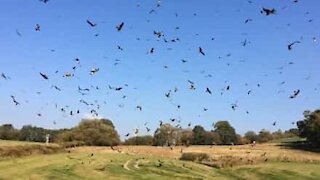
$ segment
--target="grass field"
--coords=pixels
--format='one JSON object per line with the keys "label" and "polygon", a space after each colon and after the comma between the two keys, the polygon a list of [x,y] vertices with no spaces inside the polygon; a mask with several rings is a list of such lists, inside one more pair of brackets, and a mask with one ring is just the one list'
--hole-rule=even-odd
{"label": "grass field", "polygon": [[[297,150],[285,149],[275,144],[263,144],[255,147],[247,146],[192,146],[188,148],[176,147],[172,150],[166,147],[128,146],[122,146],[117,150],[113,150],[108,147],[84,147],[66,150],[68,151],[49,155],[33,155],[16,158],[8,158],[0,160],[0,179],[79,179],[83,178],[88,179],[320,179],[320,154]],[[187,161],[178,160],[181,155],[181,148],[183,152],[207,152],[212,158],[214,163],[220,164],[224,164],[225,168],[214,168],[203,164]],[[17,142],[1,142],[0,147],[8,143],[12,145]],[[17,146],[22,145],[18,143]]]}

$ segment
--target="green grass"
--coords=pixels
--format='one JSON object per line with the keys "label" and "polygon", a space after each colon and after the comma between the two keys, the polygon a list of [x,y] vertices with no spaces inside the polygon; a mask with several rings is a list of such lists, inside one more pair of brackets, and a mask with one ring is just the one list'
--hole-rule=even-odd
{"label": "green grass", "polygon": [[[217,169],[196,163],[171,159],[161,159],[163,163],[162,167],[158,167],[158,158],[154,157],[137,156],[115,153],[94,153],[93,158],[87,153],[63,153],[51,155],[41,155],[9,159],[4,161],[0,161],[0,179],[78,179],[82,178],[89,179],[160,179],[248,179],[320,179],[320,164],[286,163],[273,162],[250,166],[241,166],[233,168]],[[135,165],[137,159],[140,159],[139,168],[137,169]],[[123,167],[128,160],[127,169]]]}
{"label": "green grass", "polygon": [[[0,179],[69,179],[67,180],[80,179],[141,179],[163,180],[170,179],[253,179],[320,179],[320,163],[306,163],[302,161],[280,162],[272,160],[258,164],[237,166],[226,168],[217,169],[201,164],[189,161],[182,161],[170,156],[171,151],[154,147],[140,147],[140,151],[145,153],[138,155],[108,151],[87,147],[83,147],[81,152],[81,148],[73,150],[69,154],[65,151],[54,154],[47,154],[35,153],[28,156],[14,157],[9,156],[0,159]],[[0,141],[0,150],[8,150],[15,149],[23,151],[23,147],[33,147],[41,149],[47,146],[42,143],[31,143],[11,141]],[[306,158],[316,158],[319,154],[313,154],[313,156],[307,156],[309,153],[298,151],[286,150],[286,154],[290,152],[292,156],[297,155],[302,156],[306,153]],[[264,148],[262,152],[267,149],[274,149],[271,151],[284,151],[276,145],[262,145],[258,148]],[[201,147],[193,147],[196,149],[202,148],[202,152],[207,152],[211,148],[203,146]],[[244,145],[242,148],[246,150],[241,154],[248,156],[245,152],[251,148]],[[155,152],[151,155],[151,151],[159,150],[165,154],[163,158],[160,152]],[[228,147],[220,147],[227,149],[219,150],[229,154]],[[220,146],[212,153],[216,154]],[[159,159],[163,164],[159,168]],[[241,153],[240,148],[236,153]],[[93,156],[90,155],[93,151]],[[138,166],[135,165],[139,162]]]}
{"label": "green grass", "polygon": [[230,177],[234,179],[277,179],[281,180],[286,179],[320,179],[320,174],[319,170],[320,168],[320,164],[313,164],[297,163],[293,162],[287,163],[274,162],[272,163],[263,164],[251,166],[245,166],[232,168],[222,169],[220,170],[220,174]]}
{"label": "green grass", "polygon": [[286,138],[273,140],[268,143],[288,143],[299,142],[303,142],[307,140],[304,138],[296,137],[292,137],[290,138]]}
{"label": "green grass", "polygon": [[36,145],[34,144],[41,145],[45,145],[45,143],[30,142],[18,141],[1,140],[0,140],[0,146],[10,146],[25,145]]}
{"label": "green grass", "polygon": [[[136,159],[144,157],[142,156],[135,156],[123,154],[101,153],[95,154],[92,158],[90,154],[82,153],[76,153],[72,154],[62,153],[63,154],[47,155],[42,155],[20,158],[12,159],[0,162],[0,179],[19,179],[19,177],[24,177],[34,179],[77,179],[81,178],[92,179],[168,179],[172,178],[179,179],[209,179],[212,177],[222,177],[211,168],[200,164],[169,159],[162,159],[164,162],[162,167],[158,167],[158,158],[143,158],[138,170],[135,166]],[[129,159],[130,161],[128,164],[128,170],[123,167]]]}

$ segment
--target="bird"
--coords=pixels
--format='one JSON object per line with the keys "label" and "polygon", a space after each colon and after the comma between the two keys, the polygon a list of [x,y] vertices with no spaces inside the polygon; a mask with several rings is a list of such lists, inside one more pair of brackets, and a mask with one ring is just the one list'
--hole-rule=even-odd
{"label": "bird", "polygon": [[302,43],[299,41],[295,41],[291,43],[287,46],[289,51],[292,50],[292,46],[297,43]]}
{"label": "bird", "polygon": [[159,123],[160,128],[163,124],[163,121],[160,120]]}
{"label": "bird", "polygon": [[8,79],[8,77],[3,73],[1,73],[1,77],[4,79]]}
{"label": "bird", "polygon": [[43,78],[46,80],[48,80],[49,79],[47,75],[43,73],[40,72],[40,74],[42,77]]}
{"label": "bird", "polygon": [[203,47],[199,47],[199,53],[203,55],[204,57],[205,55],[205,54],[202,48]]}
{"label": "bird", "polygon": [[36,24],[35,29],[35,31],[40,31],[40,25],[38,24]]}
{"label": "bird", "polygon": [[165,96],[168,98],[170,98],[171,91],[170,89],[168,93],[165,93]]}
{"label": "bird", "polygon": [[116,26],[116,29],[119,31],[121,31],[124,25],[124,22],[120,23],[122,24]]}
{"label": "bird", "polygon": [[206,92],[210,94],[212,94],[211,90],[207,87],[205,92]]}
{"label": "bird", "polygon": [[134,129],[134,133],[136,136],[139,132],[139,129],[137,128]]}
{"label": "bird", "polygon": [[18,31],[20,30],[16,29],[16,34],[21,37],[23,35]]}
{"label": "bird", "polygon": [[276,120],[275,123],[274,121],[272,125],[275,126],[276,126],[276,122],[277,124]]}
{"label": "bird", "polygon": [[253,20],[249,18],[250,19],[246,19],[245,22],[246,23],[250,22],[251,21]]}
{"label": "bird", "polygon": [[237,106],[236,104],[231,104],[231,108],[235,111]]}
{"label": "bird", "polygon": [[21,104],[17,101],[16,102],[15,96],[12,95],[10,96],[12,100],[15,104],[16,106]]}
{"label": "bird", "polygon": [[124,136],[128,137],[130,134],[131,133],[128,133]]}
{"label": "bird", "polygon": [[155,35],[159,38],[164,35],[163,34],[163,33],[159,31],[155,31],[153,32],[154,34]]}
{"label": "bird", "polygon": [[65,73],[63,76],[63,77],[68,78],[70,78],[74,76],[74,74],[70,73]]}
{"label": "bird", "polygon": [[117,48],[122,51],[123,51],[123,48],[121,46],[117,45]]}
{"label": "bird", "polygon": [[299,95],[300,91],[299,88],[297,91],[296,89],[290,97],[291,99],[295,98]]}
{"label": "bird", "polygon": [[41,2],[46,3],[50,0],[39,0]]}
{"label": "bird", "polygon": [[273,7],[272,9],[262,8],[261,12],[260,10],[261,13],[267,15],[265,16],[273,15],[277,12],[276,11]]}
{"label": "bird", "polygon": [[182,63],[186,63],[187,61],[183,59],[181,59],[181,61]]}
{"label": "bird", "polygon": [[86,21],[91,27],[95,27],[97,24],[90,21],[91,20],[86,20]]}
{"label": "bird", "polygon": [[99,68],[91,68],[90,73],[90,75],[93,75],[99,71]]}
{"label": "bird", "polygon": [[61,90],[58,86],[54,85],[51,87],[54,88],[59,91],[61,91]]}
{"label": "bird", "polygon": [[141,111],[142,111],[142,107],[139,105],[137,105],[136,108]]}

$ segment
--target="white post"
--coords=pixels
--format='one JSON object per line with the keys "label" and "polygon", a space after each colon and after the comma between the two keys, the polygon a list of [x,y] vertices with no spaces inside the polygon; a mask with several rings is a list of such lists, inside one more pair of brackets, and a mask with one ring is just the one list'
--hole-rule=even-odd
{"label": "white post", "polygon": [[47,134],[46,137],[46,144],[49,144],[49,139],[50,141],[49,137],[50,139],[50,134]]}

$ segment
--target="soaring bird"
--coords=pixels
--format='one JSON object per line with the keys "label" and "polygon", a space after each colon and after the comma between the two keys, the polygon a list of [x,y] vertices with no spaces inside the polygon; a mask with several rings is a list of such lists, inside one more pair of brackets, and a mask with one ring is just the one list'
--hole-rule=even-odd
{"label": "soaring bird", "polygon": [[212,94],[211,90],[207,87],[205,92],[206,92],[210,94]]}
{"label": "soaring bird", "polygon": [[270,9],[264,8],[262,8],[261,12],[260,10],[261,13],[266,15],[267,16],[271,15],[275,15],[276,11],[274,8]]}
{"label": "soaring bird", "polygon": [[288,49],[289,51],[292,50],[292,47],[294,44],[301,43],[300,41],[295,41],[293,42],[288,45]]}
{"label": "soaring bird", "polygon": [[123,21],[120,25],[116,26],[116,29],[119,31],[121,31],[124,25],[124,23]]}
{"label": "soaring bird", "polygon": [[299,89],[295,91],[294,91],[292,95],[290,97],[291,99],[295,98],[299,95],[300,91]]}
{"label": "soaring bird", "polygon": [[92,22],[89,20],[85,21],[92,27],[94,27],[98,24]]}
{"label": "soaring bird", "polygon": [[205,55],[205,54],[202,48],[200,46],[199,48],[199,53],[203,55],[204,57]]}
{"label": "soaring bird", "polygon": [[45,74],[40,72],[40,75],[46,80],[48,80],[49,79],[47,75]]}

